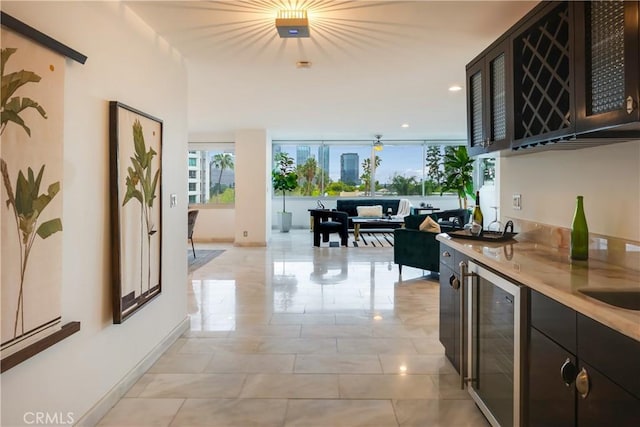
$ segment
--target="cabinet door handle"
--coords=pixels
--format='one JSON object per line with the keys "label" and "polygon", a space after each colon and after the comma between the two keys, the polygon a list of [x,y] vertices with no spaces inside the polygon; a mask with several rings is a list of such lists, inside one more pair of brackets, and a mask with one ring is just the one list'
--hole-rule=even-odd
{"label": "cabinet door handle", "polygon": [[628,96],[626,99],[626,111],[629,115],[630,114],[634,111],[635,107],[635,104],[633,99],[632,96]]}
{"label": "cabinet door handle", "polygon": [[466,379],[467,381],[466,375],[465,350],[465,331],[464,327],[467,321],[467,313],[465,309],[466,291],[465,283],[468,277],[475,277],[478,275],[472,272],[468,273],[468,267],[465,261],[461,261],[458,265],[459,269],[459,277],[458,279],[460,292],[459,293],[459,310],[460,314],[459,339],[459,349],[460,371],[460,388],[464,390]]}
{"label": "cabinet door handle", "polygon": [[444,251],[442,254],[442,256],[446,258],[447,257],[451,257],[451,255],[448,251]]}
{"label": "cabinet door handle", "polygon": [[589,393],[589,378],[587,370],[583,367],[578,374],[575,381],[575,386],[578,392],[583,399],[586,398]]}
{"label": "cabinet door handle", "polygon": [[456,276],[452,275],[449,280],[449,282],[453,289],[456,290],[460,288],[460,281]]}
{"label": "cabinet door handle", "polygon": [[576,367],[568,357],[561,367],[560,371],[561,377],[564,383],[569,388],[576,378]]}

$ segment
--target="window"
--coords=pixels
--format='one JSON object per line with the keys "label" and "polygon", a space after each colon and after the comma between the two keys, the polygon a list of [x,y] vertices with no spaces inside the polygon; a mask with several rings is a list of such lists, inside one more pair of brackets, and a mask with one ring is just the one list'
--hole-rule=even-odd
{"label": "window", "polygon": [[190,204],[233,204],[235,200],[235,160],[233,147],[231,143],[219,144],[198,144],[194,143],[190,145],[188,170],[189,174],[188,192]]}
{"label": "window", "polygon": [[[286,141],[274,141],[273,151],[275,168],[275,156],[279,153],[287,153],[294,161],[299,177],[299,187],[291,193],[295,196],[343,196],[347,197],[371,195],[371,175],[373,179],[375,196],[422,196],[439,193],[444,180],[444,170],[443,161],[447,146],[453,146],[453,141],[383,141],[383,145],[379,151],[374,149],[373,142],[337,141],[328,142],[324,141],[299,143]],[[466,141],[455,141],[455,145],[464,145]]]}

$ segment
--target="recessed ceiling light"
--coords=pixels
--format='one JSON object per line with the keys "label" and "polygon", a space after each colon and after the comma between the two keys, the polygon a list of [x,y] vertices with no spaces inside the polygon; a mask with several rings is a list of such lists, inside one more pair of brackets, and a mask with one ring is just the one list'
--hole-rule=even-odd
{"label": "recessed ceiling light", "polygon": [[448,90],[454,92],[456,92],[462,90],[462,87],[458,85],[451,85]]}
{"label": "recessed ceiling light", "polygon": [[403,128],[408,128],[409,126],[409,124],[408,123],[404,123],[400,126]]}

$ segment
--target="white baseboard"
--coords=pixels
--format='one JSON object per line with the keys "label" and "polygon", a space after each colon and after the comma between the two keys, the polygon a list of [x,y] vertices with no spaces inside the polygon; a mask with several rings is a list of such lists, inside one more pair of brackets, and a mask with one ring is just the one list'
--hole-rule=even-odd
{"label": "white baseboard", "polygon": [[189,330],[190,324],[190,318],[187,316],[154,348],[117,384],[85,414],[78,421],[75,426],[95,426],[107,413],[127,392],[175,341],[184,333]]}

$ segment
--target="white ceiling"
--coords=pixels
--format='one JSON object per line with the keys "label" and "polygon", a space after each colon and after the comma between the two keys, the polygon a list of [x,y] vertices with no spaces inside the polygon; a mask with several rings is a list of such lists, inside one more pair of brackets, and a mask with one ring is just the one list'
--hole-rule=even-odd
{"label": "white ceiling", "polygon": [[[511,1],[452,1],[446,2],[424,1],[251,0],[247,1],[130,1],[126,4],[186,58],[189,84],[189,130],[191,139],[226,139],[237,129],[267,128],[274,139],[372,139],[374,134],[382,134],[384,139],[466,139],[465,91],[449,92],[447,88],[455,83],[464,87],[466,64],[532,8],[537,2]],[[278,37],[274,22],[277,10],[291,5],[306,8],[309,12],[311,37],[302,39],[282,39]],[[295,63],[301,60],[312,62],[312,69],[297,69]],[[400,128],[402,123],[409,123],[410,128]]]}

